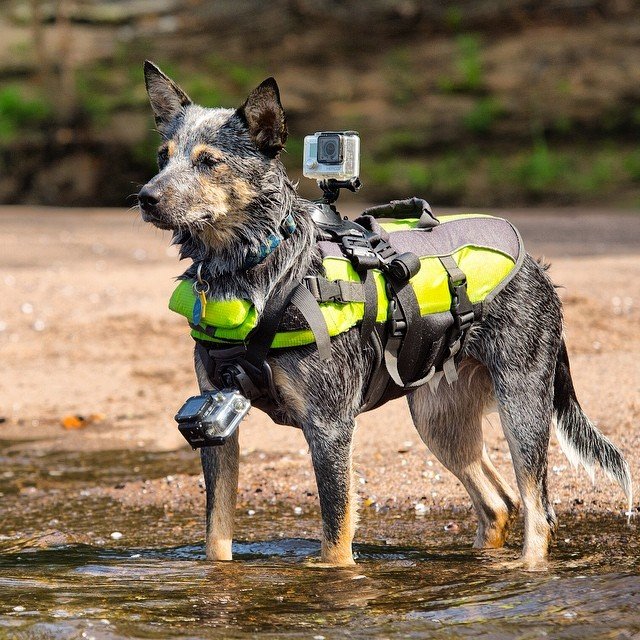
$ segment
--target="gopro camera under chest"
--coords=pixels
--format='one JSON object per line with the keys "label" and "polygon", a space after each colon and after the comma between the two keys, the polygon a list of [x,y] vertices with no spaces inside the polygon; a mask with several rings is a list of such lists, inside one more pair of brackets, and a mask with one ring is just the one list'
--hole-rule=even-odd
{"label": "gopro camera under chest", "polygon": [[200,395],[190,397],[179,410],[175,417],[180,432],[194,449],[199,447],[223,445],[234,432],[251,407],[250,401],[234,389],[208,391]]}

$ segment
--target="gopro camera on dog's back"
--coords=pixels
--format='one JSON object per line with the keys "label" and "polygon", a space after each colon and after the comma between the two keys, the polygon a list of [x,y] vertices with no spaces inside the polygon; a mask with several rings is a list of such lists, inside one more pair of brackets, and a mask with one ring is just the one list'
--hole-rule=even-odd
{"label": "gopro camera on dog's back", "polygon": [[303,172],[305,177],[320,180],[328,179],[343,180],[350,180],[359,177],[360,143],[359,134],[355,131],[345,131],[341,132],[317,132],[313,135],[306,136],[304,140],[304,149]]}
{"label": "gopro camera on dog's back", "polygon": [[232,435],[249,410],[251,405],[249,400],[235,390],[227,389],[221,391],[217,390],[206,392],[201,395],[190,397],[179,410],[175,417],[180,432],[194,449],[205,446],[218,446],[224,444],[228,437]]}

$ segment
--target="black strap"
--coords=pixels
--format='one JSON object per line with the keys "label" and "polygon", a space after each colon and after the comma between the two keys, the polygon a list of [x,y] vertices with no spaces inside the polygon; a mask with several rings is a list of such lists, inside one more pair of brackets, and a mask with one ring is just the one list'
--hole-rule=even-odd
{"label": "black strap", "polygon": [[460,360],[464,338],[475,317],[473,305],[468,296],[466,275],[459,267],[454,258],[449,255],[439,257],[441,263],[447,272],[451,299],[451,306],[450,310],[453,317],[454,325],[449,339],[448,352],[442,367],[446,380],[450,384],[456,381],[458,377],[456,368],[456,364]]}
{"label": "black strap", "polygon": [[298,285],[294,290],[289,302],[298,308],[305,318],[313,333],[319,354],[321,360],[331,360],[331,343],[326,322],[318,303],[316,299],[306,287],[302,285]]}
{"label": "black strap", "polygon": [[378,313],[378,297],[377,288],[374,275],[369,269],[362,274],[363,279],[362,284],[364,288],[364,293],[365,301],[363,315],[360,330],[362,347],[364,348],[373,332],[375,327]]}
{"label": "black strap", "polygon": [[454,318],[454,325],[460,335],[472,324],[475,317],[473,305],[468,297],[466,276],[460,268],[453,257],[451,255],[438,257],[441,263],[447,271],[450,292],[452,300],[451,305],[451,312]]}
{"label": "black strap", "polygon": [[246,360],[258,368],[262,368],[285,311],[289,305],[295,290],[299,285],[294,282],[269,297],[261,314],[257,325],[250,334],[246,346]]}
{"label": "black strap", "polygon": [[412,285],[408,283],[397,283],[390,279],[388,279],[392,295],[390,299],[389,335],[385,349],[385,365],[390,376],[396,385],[406,388],[413,388],[425,383],[432,374],[431,370],[425,377],[418,380],[405,382],[400,374],[398,363],[401,362],[405,371],[413,372],[417,370],[420,364],[423,353],[423,337],[421,327],[421,315],[419,305]]}

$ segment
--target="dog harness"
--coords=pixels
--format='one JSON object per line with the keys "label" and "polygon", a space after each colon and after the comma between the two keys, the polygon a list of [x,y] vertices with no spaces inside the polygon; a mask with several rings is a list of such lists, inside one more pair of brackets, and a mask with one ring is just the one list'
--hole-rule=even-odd
{"label": "dog harness", "polygon": [[[315,345],[322,360],[331,358],[331,339],[358,326],[363,346],[372,347],[375,359],[360,409],[366,411],[426,383],[437,384],[444,375],[449,384],[456,379],[456,369],[466,332],[474,321],[481,320],[494,297],[513,278],[525,256],[519,232],[505,219],[479,214],[444,216],[436,220],[426,202],[415,198],[369,209],[354,222],[333,217],[325,220],[320,212],[316,222],[319,228],[318,248],[322,259],[323,275],[311,275],[269,299],[261,315],[248,300],[206,300],[204,306],[198,303],[199,292],[193,281],[181,281],[170,298],[169,308],[188,319],[200,356],[215,387],[238,387],[257,407],[275,409],[278,397],[266,359],[270,351]],[[403,212],[420,213],[420,216],[379,223],[375,217],[395,217]]]}

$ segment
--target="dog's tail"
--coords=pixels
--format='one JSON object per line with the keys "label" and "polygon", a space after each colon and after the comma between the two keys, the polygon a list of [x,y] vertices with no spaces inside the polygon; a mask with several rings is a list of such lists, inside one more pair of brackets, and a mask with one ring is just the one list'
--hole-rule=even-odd
{"label": "dog's tail", "polygon": [[628,512],[631,516],[632,504],[632,483],[629,465],[617,447],[599,431],[584,413],[577,399],[571,376],[568,356],[565,344],[563,340],[558,354],[554,382],[554,406],[556,414],[556,424],[558,440],[565,454],[574,467],[581,463],[593,481],[595,473],[595,463],[598,463],[609,477],[620,485],[628,501]]}

